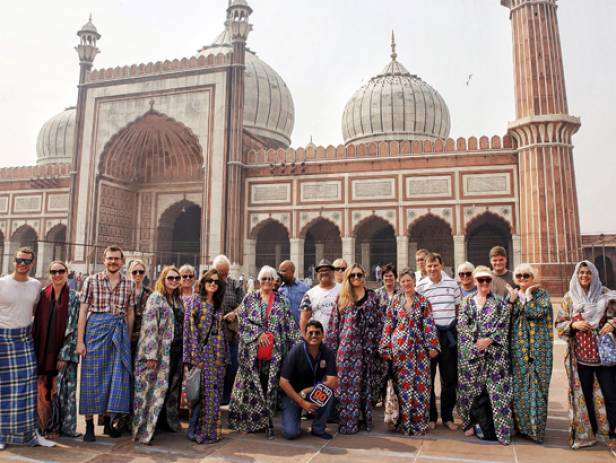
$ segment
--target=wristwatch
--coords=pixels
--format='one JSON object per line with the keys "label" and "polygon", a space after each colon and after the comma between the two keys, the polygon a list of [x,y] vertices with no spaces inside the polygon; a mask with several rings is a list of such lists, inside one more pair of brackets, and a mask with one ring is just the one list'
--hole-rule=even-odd
{"label": "wristwatch", "polygon": [[306,399],[306,394],[303,390],[299,392],[299,394],[302,399]]}

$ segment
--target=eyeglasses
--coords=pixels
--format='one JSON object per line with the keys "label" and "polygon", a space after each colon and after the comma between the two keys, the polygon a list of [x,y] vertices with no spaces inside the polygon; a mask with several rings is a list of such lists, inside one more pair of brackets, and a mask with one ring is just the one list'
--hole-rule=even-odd
{"label": "eyeglasses", "polygon": [[275,280],[274,278],[268,277],[267,277],[260,278],[260,281],[263,282],[270,282]]}
{"label": "eyeglasses", "polygon": [[476,278],[477,282],[481,284],[490,283],[492,282],[492,278],[486,277],[478,277],[480,278]]}
{"label": "eyeglasses", "polygon": [[311,332],[307,332],[306,335],[308,337],[318,337],[322,335],[323,333],[319,331],[309,331]]}
{"label": "eyeglasses", "polygon": [[346,271],[347,268],[345,267],[336,267],[333,269],[337,272],[342,272]]}
{"label": "eyeglasses", "polygon": [[145,270],[134,270],[130,273],[134,276],[139,275],[143,275],[145,274]]}
{"label": "eyeglasses", "polygon": [[66,273],[66,269],[58,269],[56,270],[50,270],[49,273],[51,275],[63,275]]}
{"label": "eyeglasses", "polygon": [[194,274],[186,274],[181,276],[182,279],[192,279],[194,278]]}
{"label": "eyeglasses", "polygon": [[356,273],[350,273],[349,275],[349,279],[362,279],[364,278],[364,274],[360,272]]}
{"label": "eyeglasses", "polygon": [[179,282],[181,278],[180,276],[167,276],[166,279],[168,281],[172,281]]}
{"label": "eyeglasses", "polygon": [[206,284],[210,283],[208,284],[214,284],[219,285],[219,280],[217,279],[206,279],[205,282]]}
{"label": "eyeglasses", "polygon": [[470,277],[472,276],[472,272],[460,272],[458,273],[459,277]]}
{"label": "eyeglasses", "polygon": [[515,275],[515,278],[519,280],[520,279],[529,279],[534,276],[533,275],[528,273],[520,273]]}
{"label": "eyeglasses", "polygon": [[15,258],[15,263],[21,265],[28,265],[32,264],[33,260],[34,259],[20,258]]}

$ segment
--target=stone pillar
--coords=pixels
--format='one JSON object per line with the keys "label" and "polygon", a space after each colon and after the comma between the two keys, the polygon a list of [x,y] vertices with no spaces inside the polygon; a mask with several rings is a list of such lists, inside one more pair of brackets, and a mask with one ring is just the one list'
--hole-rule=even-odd
{"label": "stone pillar", "polygon": [[362,243],[360,244],[361,250],[361,264],[364,268],[369,276],[371,274],[370,249],[370,243]]}
{"label": "stone pillar", "polygon": [[342,237],[342,258],[349,264],[347,265],[352,265],[355,261],[355,237]]}
{"label": "stone pillar", "polygon": [[282,244],[275,244],[275,255],[273,265],[276,269],[282,260]]}
{"label": "stone pillar", "polygon": [[298,238],[290,239],[290,260],[295,263],[296,271],[296,277],[302,279],[304,278],[304,239]]}
{"label": "stone pillar", "polygon": [[256,263],[256,239],[244,239],[244,258],[243,263],[246,274],[246,278],[252,277],[256,278],[257,274]]}
{"label": "stone pillar", "polygon": [[415,259],[415,255],[417,251],[418,247],[418,246],[417,242],[415,242],[409,241],[408,248],[408,253],[409,257],[408,258],[410,263],[410,267],[417,271]]}
{"label": "stone pillar", "polygon": [[7,275],[11,271],[10,267],[10,263],[12,259],[11,247],[11,243],[7,240],[8,241],[4,241],[1,261],[0,275]]}
{"label": "stone pillar", "polygon": [[398,271],[409,267],[409,244],[408,237],[404,235],[396,237],[397,245],[397,265]]}
{"label": "stone pillar", "polygon": [[241,271],[241,267],[240,265],[236,263],[232,263],[230,267],[229,275],[233,278],[236,279],[238,279],[240,275]]}
{"label": "stone pillar", "polygon": [[35,275],[37,278],[41,278],[45,276],[47,267],[49,263],[53,258],[53,253],[54,247],[53,243],[41,241],[39,241],[37,248],[38,253],[36,257],[36,268]]}
{"label": "stone pillar", "polygon": [[511,259],[512,259],[511,263],[512,265],[511,270],[515,269],[521,262],[521,240],[520,235],[512,235],[512,254]]}
{"label": "stone pillar", "polygon": [[315,267],[318,263],[318,262],[324,258],[324,243],[315,243]]}
{"label": "stone pillar", "polygon": [[466,256],[465,235],[454,235],[453,239],[454,243],[454,262],[452,263],[454,276],[456,274],[458,266],[467,260]]}

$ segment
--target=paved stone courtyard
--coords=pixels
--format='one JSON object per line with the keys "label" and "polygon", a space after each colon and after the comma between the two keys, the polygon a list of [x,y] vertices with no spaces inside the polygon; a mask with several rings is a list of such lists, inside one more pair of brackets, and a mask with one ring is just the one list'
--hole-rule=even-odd
{"label": "paved stone courtyard", "polygon": [[[269,442],[262,434],[240,434],[227,429],[223,440],[216,445],[200,446],[190,441],[182,434],[165,433],[156,435],[152,446],[136,445],[127,437],[116,439],[97,437],[97,443],[85,444],[79,439],[60,439],[56,448],[31,448],[11,446],[0,454],[0,463],[32,462],[55,463],[159,463],[212,462],[249,463],[266,462],[351,462],[355,463],[400,462],[434,463],[438,462],[533,463],[567,462],[586,463],[610,462],[612,458],[604,446],[574,451],[569,449],[567,443],[567,406],[565,373],[563,367],[564,344],[558,341],[555,345],[555,366],[552,378],[547,438],[543,446],[516,437],[513,444],[507,447],[464,437],[461,432],[450,432],[440,425],[433,433],[422,438],[407,438],[387,431],[382,422],[382,408],[376,415],[374,432],[349,436],[337,435],[329,442],[306,434],[296,441],[289,442],[278,436]],[[79,420],[79,431],[83,432],[83,420]],[[97,433],[103,428],[97,427]]]}

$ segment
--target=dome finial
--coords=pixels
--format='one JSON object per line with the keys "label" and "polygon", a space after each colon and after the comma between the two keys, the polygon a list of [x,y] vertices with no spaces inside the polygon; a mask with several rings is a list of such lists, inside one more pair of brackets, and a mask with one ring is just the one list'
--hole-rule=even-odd
{"label": "dome finial", "polygon": [[394,31],[392,28],[391,39],[391,57],[392,61],[396,61],[397,57],[396,49],[396,45]]}

